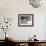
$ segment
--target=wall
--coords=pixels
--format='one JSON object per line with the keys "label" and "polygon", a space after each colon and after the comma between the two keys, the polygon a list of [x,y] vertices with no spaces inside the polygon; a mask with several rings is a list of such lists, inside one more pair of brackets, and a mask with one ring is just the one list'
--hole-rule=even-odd
{"label": "wall", "polygon": [[[46,39],[45,36],[46,32],[45,34],[45,23],[44,19],[45,21],[46,10],[46,6],[45,6],[38,8],[34,8],[30,5],[28,0],[0,0],[0,20],[2,16],[3,18],[4,16],[8,17],[12,17],[13,19],[12,25],[10,31],[7,32],[11,34],[9,35],[13,35],[11,36],[15,38],[14,39],[16,38],[18,40],[26,40],[30,38],[28,37],[32,37],[35,33],[37,35],[37,39],[41,40],[45,40]],[[32,27],[18,27],[18,14],[34,14],[34,26]],[[0,31],[0,36],[1,34],[0,39],[4,39],[5,38],[1,36],[4,34],[3,31]],[[3,34],[2,35],[2,33],[3,33]]]}

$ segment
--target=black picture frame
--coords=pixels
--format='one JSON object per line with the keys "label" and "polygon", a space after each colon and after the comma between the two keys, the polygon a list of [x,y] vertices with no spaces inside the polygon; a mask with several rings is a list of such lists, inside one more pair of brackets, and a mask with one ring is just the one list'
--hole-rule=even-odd
{"label": "black picture frame", "polygon": [[27,27],[33,27],[34,25],[34,14],[18,14],[18,26]]}

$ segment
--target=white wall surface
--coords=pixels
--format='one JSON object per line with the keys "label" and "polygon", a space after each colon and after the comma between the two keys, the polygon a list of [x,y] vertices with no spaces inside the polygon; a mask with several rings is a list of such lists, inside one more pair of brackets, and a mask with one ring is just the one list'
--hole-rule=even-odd
{"label": "white wall surface", "polygon": [[[10,31],[7,32],[10,33],[12,36],[13,37],[17,40],[26,40],[30,38],[28,37],[32,37],[35,33],[37,35],[37,39],[42,40],[46,40],[46,35],[45,31],[46,33],[45,29],[46,30],[45,26],[46,28],[45,23],[46,25],[45,21],[46,11],[46,5],[42,7],[36,8],[34,8],[30,5],[28,0],[0,0],[0,20],[2,16],[3,19],[4,16],[8,17],[12,17],[13,19],[12,25]],[[34,14],[34,26],[32,27],[18,27],[18,14]],[[2,32],[4,31],[0,31],[0,39],[4,39],[4,37],[2,37],[4,33]],[[0,30],[1,30],[1,29],[0,28]],[[3,33],[3,34],[2,35],[2,33]]]}

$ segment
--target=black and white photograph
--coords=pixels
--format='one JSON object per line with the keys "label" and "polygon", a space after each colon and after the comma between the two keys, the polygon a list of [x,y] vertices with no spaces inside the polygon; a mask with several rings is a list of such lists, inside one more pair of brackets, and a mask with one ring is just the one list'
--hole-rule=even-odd
{"label": "black and white photograph", "polygon": [[33,26],[33,14],[18,14],[18,25],[21,26]]}

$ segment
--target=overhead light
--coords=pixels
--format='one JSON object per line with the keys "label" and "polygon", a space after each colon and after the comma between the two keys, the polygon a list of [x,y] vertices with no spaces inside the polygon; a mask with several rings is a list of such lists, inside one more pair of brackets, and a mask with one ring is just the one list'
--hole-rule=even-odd
{"label": "overhead light", "polygon": [[[32,5],[32,7],[36,8],[40,7],[43,3],[43,0],[29,0],[30,5]],[[44,3],[45,3],[45,2],[44,1]]]}

